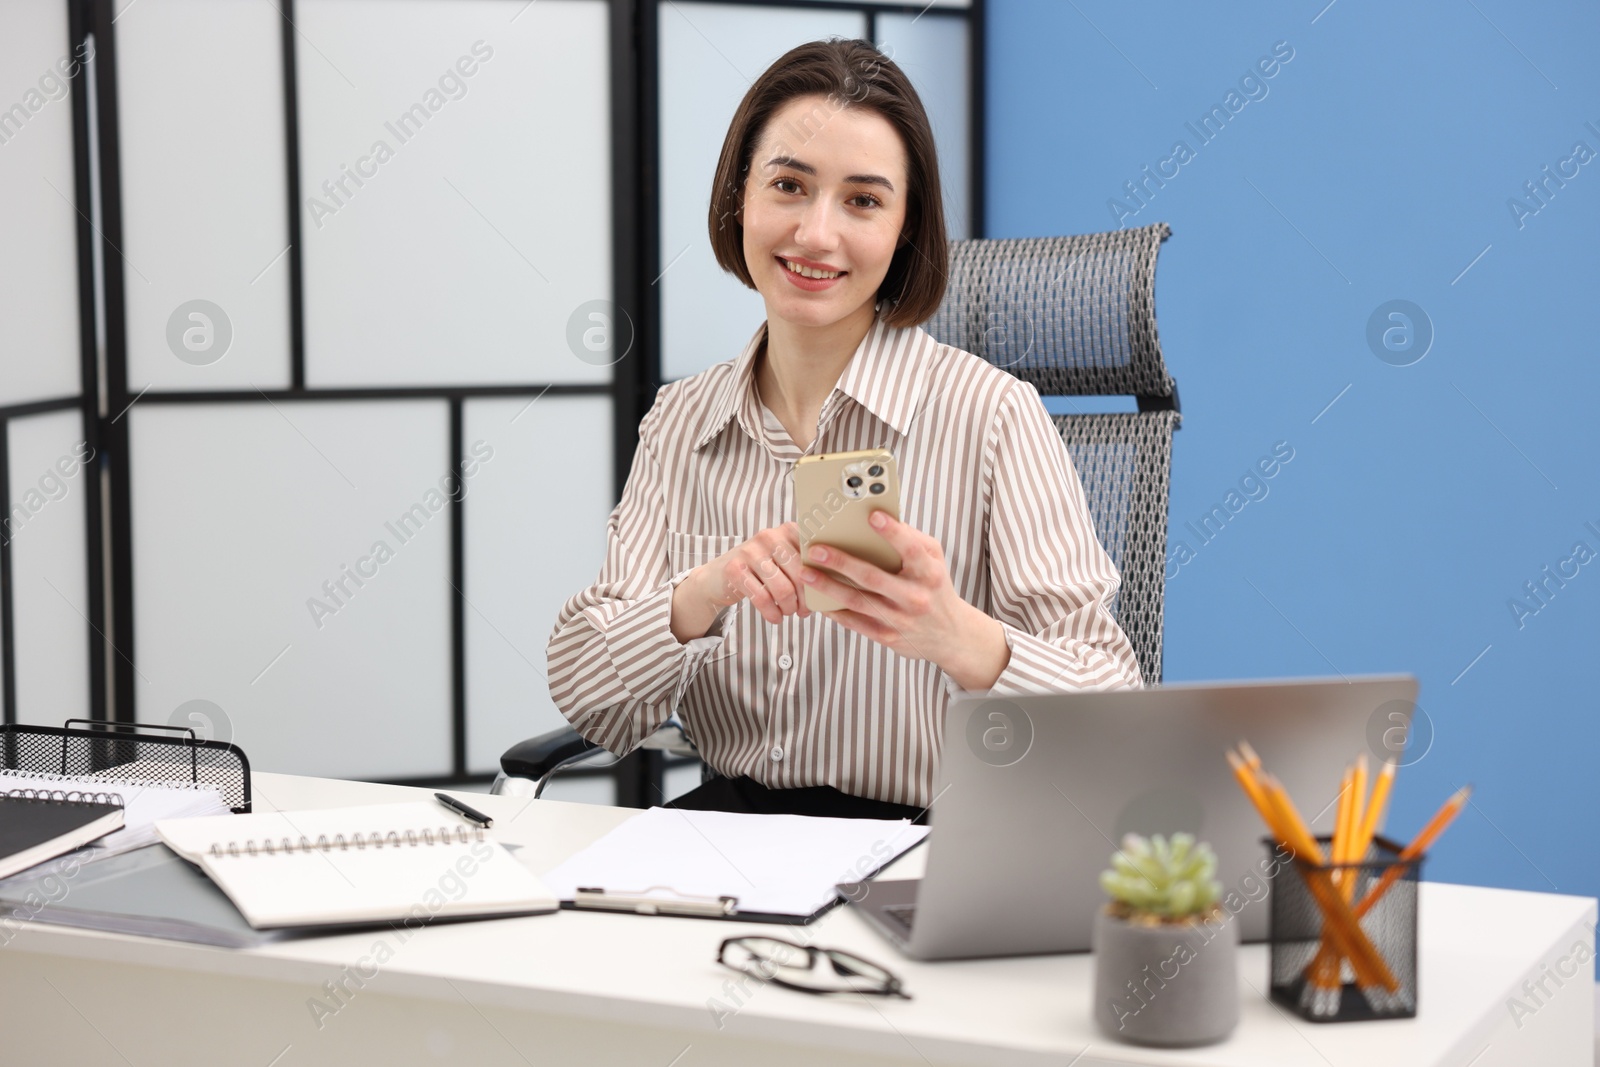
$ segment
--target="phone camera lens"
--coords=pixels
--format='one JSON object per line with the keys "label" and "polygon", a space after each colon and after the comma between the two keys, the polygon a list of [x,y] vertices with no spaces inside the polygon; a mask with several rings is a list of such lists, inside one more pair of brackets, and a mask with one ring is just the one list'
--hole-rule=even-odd
{"label": "phone camera lens", "polygon": [[875,482],[870,485],[869,489],[872,494],[882,494],[885,490],[885,485],[880,482]]}
{"label": "phone camera lens", "polygon": [[[879,477],[885,472],[881,465],[874,464],[868,468],[868,475],[872,477]],[[881,491],[881,487],[873,490],[877,492]]]}
{"label": "phone camera lens", "polygon": [[859,488],[862,483],[861,477],[852,475],[847,479],[846,484],[851,488]]}

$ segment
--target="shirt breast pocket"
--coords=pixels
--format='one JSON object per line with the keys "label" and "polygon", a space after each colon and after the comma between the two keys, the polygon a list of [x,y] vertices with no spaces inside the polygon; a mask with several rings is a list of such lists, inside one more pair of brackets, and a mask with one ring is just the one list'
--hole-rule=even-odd
{"label": "shirt breast pocket", "polygon": [[743,542],[745,538],[738,536],[688,534],[668,530],[669,569],[673,575],[710,562]]}
{"label": "shirt breast pocket", "polygon": [[[668,547],[670,574],[675,576],[680,573],[709,562],[743,542],[746,538],[735,536],[688,534],[668,530]],[[723,655],[731,654],[734,648],[742,644],[735,634],[736,627],[725,627],[720,623],[714,623],[708,635],[720,635],[724,638]]]}

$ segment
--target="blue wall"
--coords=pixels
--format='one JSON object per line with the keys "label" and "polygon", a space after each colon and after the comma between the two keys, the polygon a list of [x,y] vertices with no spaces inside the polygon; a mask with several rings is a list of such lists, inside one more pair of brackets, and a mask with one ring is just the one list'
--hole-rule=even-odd
{"label": "blue wall", "polygon": [[[1600,378],[1595,309],[1600,270],[1600,162],[1572,159],[1577,141],[1600,154],[1600,8],[1568,1],[1529,9],[1501,0],[1425,4],[1426,12],[1346,0],[1222,5],[1122,5],[1103,0],[989,0],[987,237],[1080,233],[1166,220],[1174,230],[1161,255],[1156,297],[1163,348],[1180,387],[1185,421],[1175,443],[1171,536],[1195,552],[1168,583],[1166,679],[1177,680],[1409,671],[1421,677],[1420,705],[1433,725],[1432,749],[1398,778],[1391,830],[1408,837],[1455,786],[1475,782],[1474,803],[1429,859],[1429,879],[1589,895],[1600,893],[1600,851],[1592,843],[1600,780],[1594,771],[1600,660]],[[1368,346],[1368,318],[1397,298],[1419,305],[1433,326],[1431,349],[1395,352]],[[1281,441],[1294,453],[1207,544],[1187,530]],[[1180,139],[1194,152],[1141,207],[1122,188],[1167,158]],[[1560,586],[1550,580],[1542,607],[1524,588],[1571,558],[1578,542],[1597,555]],[[1205,145],[1188,128],[1233,90],[1238,110]],[[1523,187],[1564,162],[1570,177],[1539,206]],[[1239,81],[1280,41],[1294,56],[1242,90]]]}

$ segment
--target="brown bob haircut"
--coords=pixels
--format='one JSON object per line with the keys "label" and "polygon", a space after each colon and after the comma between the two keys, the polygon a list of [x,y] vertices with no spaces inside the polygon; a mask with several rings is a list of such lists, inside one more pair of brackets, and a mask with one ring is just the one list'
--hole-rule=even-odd
{"label": "brown bob haircut", "polygon": [[802,120],[802,132],[809,137],[813,121],[825,122],[832,113],[851,108],[878,113],[898,131],[907,155],[908,184],[906,217],[902,237],[878,293],[885,321],[896,328],[917,325],[931,317],[943,300],[948,278],[948,245],[934,139],[922,101],[899,66],[866,40],[833,38],[801,44],[780,57],[750,87],[733,116],[716,168],[709,212],[710,239],[718,264],[752,289],[756,288],[744,258],[742,213],[745,182],[756,145],[776,111],[797,97],[818,95],[827,99]]}

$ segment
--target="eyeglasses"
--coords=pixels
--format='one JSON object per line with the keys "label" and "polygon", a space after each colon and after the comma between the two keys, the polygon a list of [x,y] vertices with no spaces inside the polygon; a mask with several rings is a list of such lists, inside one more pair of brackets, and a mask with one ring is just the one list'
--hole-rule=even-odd
{"label": "eyeglasses", "polygon": [[717,963],[783,987],[814,994],[856,993],[911,998],[902,988],[900,979],[883,967],[843,951],[796,944],[782,939],[763,937],[735,937],[724,940],[719,947]]}

